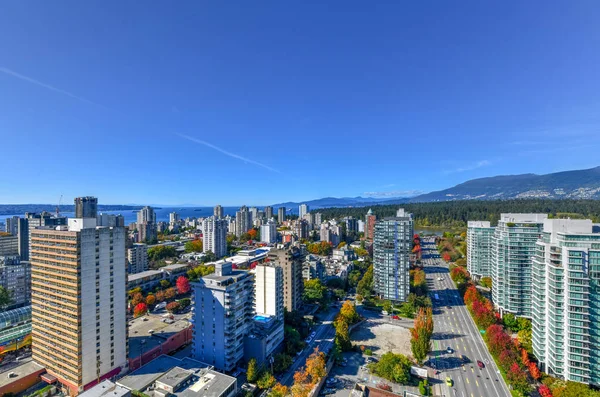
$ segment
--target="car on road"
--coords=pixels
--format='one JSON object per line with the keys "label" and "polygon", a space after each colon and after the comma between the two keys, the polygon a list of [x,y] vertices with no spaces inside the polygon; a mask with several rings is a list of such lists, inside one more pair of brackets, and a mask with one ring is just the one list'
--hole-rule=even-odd
{"label": "car on road", "polygon": [[443,281],[443,277],[438,277],[438,281]]}
{"label": "car on road", "polygon": [[448,309],[452,309],[452,306],[448,305],[447,308]]}
{"label": "car on road", "polygon": [[446,381],[445,379],[447,385],[451,387],[453,386],[453,381],[450,377],[446,377]]}
{"label": "car on road", "polygon": [[314,330],[310,335],[310,337],[311,339],[315,337],[316,336],[316,332]]}
{"label": "car on road", "polygon": [[477,364],[480,369],[481,369],[485,368],[485,366],[483,362],[479,360],[477,360]]}
{"label": "car on road", "polygon": [[447,351],[448,354],[452,354],[453,353],[453,349],[452,351],[451,347],[447,347],[446,351]]}
{"label": "car on road", "polygon": [[396,320],[400,320],[400,317],[398,315],[394,315],[393,314],[392,319]]}
{"label": "car on road", "polygon": [[320,394],[323,395],[328,395],[336,393],[336,389],[329,388],[325,388],[327,389],[322,390]]}
{"label": "car on road", "polygon": [[334,378],[328,378],[326,381],[327,388],[328,387],[332,387],[338,383],[338,379]]}

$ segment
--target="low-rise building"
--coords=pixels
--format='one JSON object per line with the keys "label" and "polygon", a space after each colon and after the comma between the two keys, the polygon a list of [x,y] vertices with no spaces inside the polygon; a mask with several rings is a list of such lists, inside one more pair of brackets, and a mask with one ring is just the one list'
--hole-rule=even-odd
{"label": "low-rise building", "polygon": [[9,308],[19,307],[31,303],[31,266],[29,261],[21,261],[19,254],[8,256],[0,256],[0,286],[4,287],[11,295],[11,301]]}
{"label": "low-rise building", "polygon": [[158,270],[148,270],[140,273],[128,275],[128,281],[127,286],[128,290],[138,287],[142,288],[144,290],[148,290],[153,288],[160,283],[161,280],[168,280],[173,284],[180,275],[185,275],[189,268],[187,264],[172,264],[163,267]]}
{"label": "low-rise building", "polygon": [[261,315],[256,315],[253,320],[249,334],[245,337],[244,344],[244,357],[246,361],[255,358],[259,366],[267,362],[268,358],[273,356],[280,351],[284,340],[284,322],[275,316]]}
{"label": "low-rise building", "polygon": [[311,255],[309,255],[303,264],[302,273],[304,280],[318,279],[323,280],[325,275],[325,270],[324,266],[319,257]]}
{"label": "low-rise building", "polygon": [[169,356],[163,355],[146,364],[142,367],[117,381],[117,385],[132,391],[140,392],[149,397],[232,397],[237,394],[237,379],[214,370],[211,365],[189,358],[179,359]]}
{"label": "low-rise building", "polygon": [[131,397],[131,391],[124,387],[118,385],[107,379],[84,392],[80,393],[78,397]]}
{"label": "low-rise building", "polygon": [[332,255],[333,259],[334,259],[342,261],[352,261],[356,259],[357,259],[357,255],[355,253],[350,247],[346,246],[337,249],[333,249]]}
{"label": "low-rise building", "polygon": [[165,317],[153,314],[149,314],[130,321],[128,329],[129,342],[128,359],[128,367],[130,371],[134,370],[164,354],[169,354],[192,342],[192,323],[188,320],[184,318],[176,321],[170,320],[168,313]]}

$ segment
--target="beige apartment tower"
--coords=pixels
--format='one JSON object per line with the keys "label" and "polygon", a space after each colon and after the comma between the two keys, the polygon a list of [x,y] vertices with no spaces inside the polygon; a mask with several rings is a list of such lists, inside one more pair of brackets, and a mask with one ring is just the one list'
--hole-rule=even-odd
{"label": "beige apartment tower", "polygon": [[55,228],[40,228],[31,230],[32,302],[32,348],[34,361],[46,368],[72,396],[103,379],[117,375],[127,368],[126,282],[125,227],[96,227],[95,207],[81,212],[87,217],[68,219],[68,226],[59,226]]}

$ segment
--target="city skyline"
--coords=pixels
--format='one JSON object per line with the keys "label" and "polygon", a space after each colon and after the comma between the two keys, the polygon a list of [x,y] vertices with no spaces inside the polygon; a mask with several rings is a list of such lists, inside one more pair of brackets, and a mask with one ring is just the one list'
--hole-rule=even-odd
{"label": "city skyline", "polygon": [[[535,2],[515,5],[445,4],[387,4],[376,8],[355,1],[327,7],[317,4],[224,5],[183,2],[176,8],[160,5],[144,6],[109,3],[62,5],[14,3],[6,6],[0,18],[0,37],[7,38],[0,67],[0,105],[4,111],[0,128],[6,163],[18,165],[18,171],[0,175],[0,201],[5,203],[56,202],[59,196],[74,197],[82,192],[102,198],[104,203],[157,203],[179,205],[183,202],[232,205],[232,189],[243,192],[247,202],[261,204],[326,197],[398,196],[441,189],[475,177],[589,168],[600,143],[597,93],[599,88],[596,13],[593,3],[571,3],[567,14],[560,5]],[[33,146],[39,149],[37,161],[24,161],[22,151]],[[155,186],[184,186],[188,196],[182,197],[179,189],[159,189]],[[350,156],[345,168],[333,157]],[[326,150],[299,150],[301,143]],[[300,183],[308,173],[315,175],[310,184]],[[397,172],[421,166],[421,172]],[[408,143],[416,149],[398,153]],[[538,161],[541,156],[551,156],[553,161]],[[202,179],[197,178],[200,163],[203,168]]]}

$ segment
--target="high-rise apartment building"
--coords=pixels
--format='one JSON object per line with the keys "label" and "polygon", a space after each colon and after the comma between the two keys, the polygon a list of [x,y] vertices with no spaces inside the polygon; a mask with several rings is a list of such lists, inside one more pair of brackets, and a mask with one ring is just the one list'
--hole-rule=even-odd
{"label": "high-rise apartment building", "polygon": [[87,217],[68,219],[68,226],[55,229],[35,229],[31,231],[32,317],[32,349],[34,361],[41,365],[75,396],[87,386],[100,380],[117,375],[127,367],[126,279],[125,229],[121,227],[96,227],[95,201],[84,198],[76,201],[76,213]]}
{"label": "high-rise apartment building", "polygon": [[0,255],[0,285],[8,291],[11,295],[11,303],[6,307],[11,308],[23,307],[31,302],[31,267],[29,262],[25,261],[21,261],[20,256],[15,253],[15,255],[8,255],[4,256]]}
{"label": "high-rise apartment building", "polygon": [[251,224],[255,224],[253,223],[259,218],[258,216],[258,212],[259,212],[257,207],[250,207],[249,210],[251,217]]}
{"label": "high-rise apartment building", "polygon": [[236,212],[236,236],[238,237],[247,232],[252,228],[252,216],[247,207],[246,206],[242,206],[239,211]]}
{"label": "high-rise apartment building", "polygon": [[255,311],[257,315],[264,315],[273,316],[282,321],[284,318],[284,277],[282,267],[269,263],[265,264],[257,265],[255,269]]}
{"label": "high-rise apartment building", "polygon": [[314,225],[314,215],[311,213],[306,213],[301,219],[305,220],[307,222],[309,230],[312,230]]}
{"label": "high-rise apartment building", "polygon": [[548,218],[546,214],[501,214],[500,219],[494,233],[492,243],[492,300],[501,313],[508,312],[518,316],[531,318],[531,293],[532,287],[531,272],[532,258],[535,253],[536,242],[542,233],[543,221]]}
{"label": "high-rise apartment building", "polygon": [[272,244],[277,242],[277,224],[273,218],[270,218],[265,225],[261,225],[260,230],[260,238],[261,242]]}
{"label": "high-rise apartment building", "polygon": [[593,233],[592,220],[548,219],[543,221],[543,230],[541,238],[536,244],[534,258],[532,262],[532,311],[532,341],[534,354],[539,361],[540,369],[552,376],[571,381],[600,386],[600,233]]}
{"label": "high-rise apartment building", "polygon": [[376,215],[373,214],[371,209],[369,209],[366,215],[365,219],[364,232],[364,236],[366,240],[373,240],[374,236],[374,232],[376,220]]}
{"label": "high-rise apartment building", "polygon": [[317,212],[318,213],[314,213],[314,222],[315,228],[318,228],[319,226],[322,222],[322,214]]}
{"label": "high-rise apartment building", "polygon": [[264,208],[264,215],[267,220],[273,218],[273,209],[271,206],[267,206],[265,207]]}
{"label": "high-rise apartment building", "polygon": [[192,284],[194,297],[192,354],[195,359],[214,366],[220,371],[231,371],[242,361],[244,354],[244,337],[250,330],[254,313],[254,278],[252,273],[239,270],[232,270],[232,262],[220,261],[215,263],[215,273],[204,277]]}
{"label": "high-rise apartment building", "polygon": [[221,258],[227,254],[227,242],[226,238],[228,225],[227,220],[213,217],[205,218],[202,225],[203,241],[203,252],[213,252],[217,258]]}
{"label": "high-rise apartment building", "polygon": [[491,277],[492,240],[494,233],[494,228],[490,226],[490,221],[469,221],[467,232],[467,267],[469,272],[474,278]]}
{"label": "high-rise apartment building", "polygon": [[88,218],[97,218],[97,197],[86,196],[88,197],[79,197],[75,198],[75,219]]}
{"label": "high-rise apartment building", "polygon": [[320,241],[330,242],[334,248],[340,244],[342,236],[342,229],[340,225],[339,225],[334,221],[329,221],[320,225]]}
{"label": "high-rise apartment building", "polygon": [[350,217],[343,218],[346,224],[346,228],[348,234],[349,233],[353,232],[358,233],[358,220],[350,216]]}
{"label": "high-rise apartment building", "polygon": [[405,213],[404,209],[399,209],[396,217],[385,218],[375,224],[374,231],[373,269],[374,275],[374,291],[383,299],[401,302],[405,301],[409,293],[410,283],[409,279],[410,255],[412,247],[413,227],[412,213]]}
{"label": "high-rise apartment building", "polygon": [[97,226],[112,227],[125,227],[124,218],[122,215],[114,215],[105,213],[101,213],[97,215]]}
{"label": "high-rise apartment building", "polygon": [[283,223],[286,219],[286,208],[284,207],[279,207],[278,210],[278,221],[279,223]]}
{"label": "high-rise apartment building", "polygon": [[16,236],[18,233],[19,217],[17,216],[12,216],[14,217],[6,218],[5,223],[5,230],[6,232],[12,234],[10,235]]}
{"label": "high-rise apartment building", "polygon": [[0,235],[0,256],[9,255],[15,255],[19,254],[19,243],[18,236],[10,235]]}
{"label": "high-rise apartment building", "polygon": [[128,269],[128,274],[134,274],[142,272],[148,270],[148,247],[146,244],[138,243],[133,245],[131,248],[127,249]]}
{"label": "high-rise apartment building", "polygon": [[303,219],[304,215],[308,213],[309,211],[309,206],[306,204],[301,204],[299,207],[299,219]]}
{"label": "high-rise apartment building", "polygon": [[294,232],[298,238],[299,239],[307,239],[309,236],[309,223],[304,219],[299,219],[295,222],[294,227]]}
{"label": "high-rise apartment building", "polygon": [[169,222],[170,224],[174,224],[178,223],[180,219],[179,214],[175,212],[171,212],[169,215]]}
{"label": "high-rise apartment building", "polygon": [[152,207],[148,206],[144,207],[138,212],[136,225],[138,232],[138,242],[151,242],[157,240],[157,232],[156,215]]}
{"label": "high-rise apartment building", "polygon": [[25,218],[20,219],[18,227],[19,254],[22,260],[28,261],[30,259],[31,235],[32,230],[39,227],[54,227],[68,224],[67,223],[67,217],[55,217],[48,212],[43,212],[39,214],[31,213],[25,213]]}
{"label": "high-rise apartment building", "polygon": [[283,270],[284,290],[284,307],[290,312],[299,308],[302,303],[303,284],[302,271],[303,263],[306,255],[299,247],[292,247],[285,250],[273,250],[269,251],[268,258]]}
{"label": "high-rise apartment building", "polygon": [[223,207],[220,205],[216,205],[214,208],[213,214],[215,218],[219,218],[217,219],[223,218]]}

